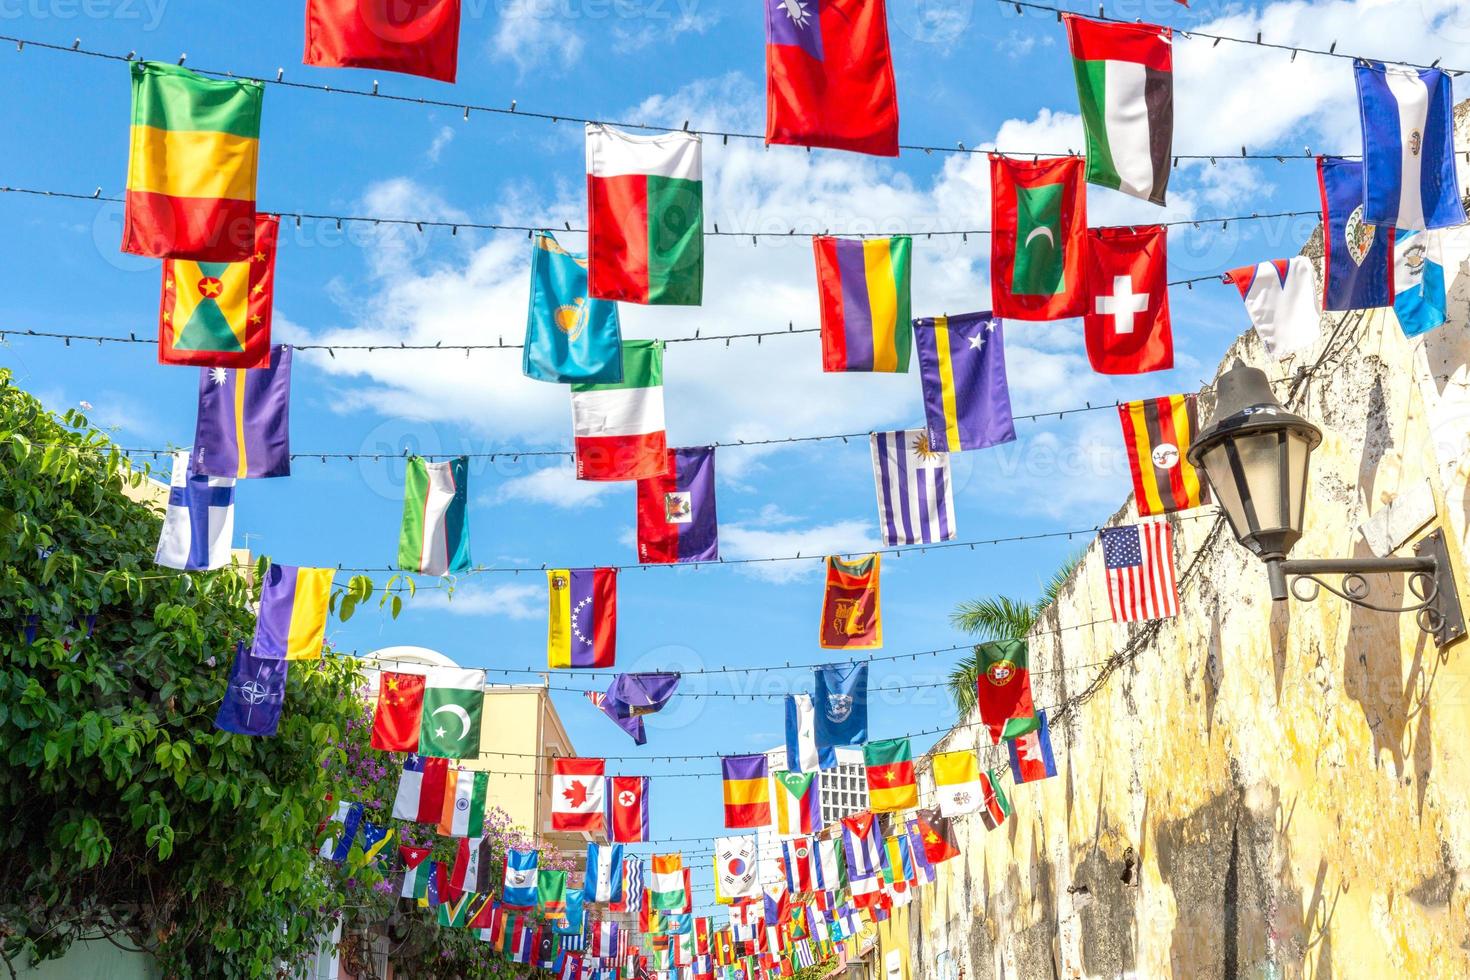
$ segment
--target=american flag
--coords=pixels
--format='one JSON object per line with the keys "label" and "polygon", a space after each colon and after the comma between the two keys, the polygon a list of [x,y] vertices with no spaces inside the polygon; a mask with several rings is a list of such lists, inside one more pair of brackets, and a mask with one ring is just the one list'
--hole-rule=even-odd
{"label": "american flag", "polygon": [[1178,613],[1177,585],[1172,544],[1172,528],[1165,520],[1157,520],[1133,525],[1103,529],[1101,533],[1111,611],[1115,623],[1175,617]]}

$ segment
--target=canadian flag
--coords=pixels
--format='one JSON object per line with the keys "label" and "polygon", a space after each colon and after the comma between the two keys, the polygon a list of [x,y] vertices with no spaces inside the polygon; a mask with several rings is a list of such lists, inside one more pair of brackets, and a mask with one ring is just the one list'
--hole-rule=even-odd
{"label": "canadian flag", "polygon": [[585,832],[601,832],[604,827],[605,763],[604,759],[570,758],[557,758],[553,763],[551,830],[556,831]]}
{"label": "canadian flag", "polygon": [[1169,369],[1174,365],[1167,288],[1166,229],[1160,225],[1129,227],[1089,228],[1088,306],[1084,318],[1086,348],[1092,368],[1101,374],[1134,374]]}

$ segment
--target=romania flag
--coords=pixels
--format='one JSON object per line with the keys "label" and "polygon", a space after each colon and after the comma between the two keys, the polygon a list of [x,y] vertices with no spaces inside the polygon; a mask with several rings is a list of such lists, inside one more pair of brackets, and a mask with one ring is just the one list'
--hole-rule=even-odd
{"label": "romania flag", "polygon": [[723,757],[722,761],[723,787],[726,826],[732,828],[758,828],[771,823],[768,761],[764,754]]}
{"label": "romania flag", "polygon": [[242,369],[267,368],[271,362],[270,343],[275,258],[280,217],[259,212],[255,217],[253,254],[243,262],[217,262],[171,259],[164,260],[159,329],[159,363]]}
{"label": "romania flag", "polygon": [[1199,507],[1210,501],[1208,487],[1186,457],[1199,426],[1196,395],[1187,393],[1120,404],[1118,409],[1133,481],[1136,507],[1140,517]]}
{"label": "romania flag", "polygon": [[132,79],[132,119],[122,251],[142,255],[212,262],[247,261],[255,251],[255,207],[258,149],[263,87],[257,80],[210,80],[179,66],[142,61],[129,63]]}
{"label": "romania flag", "polygon": [[917,786],[910,743],[906,737],[866,743],[864,751],[870,810],[874,812],[892,812],[917,808],[918,804]]}
{"label": "romania flag", "polygon": [[824,372],[870,372],[907,373],[911,347],[910,308],[911,238],[907,236],[856,240],[819,236],[813,238],[821,306],[821,329]]}

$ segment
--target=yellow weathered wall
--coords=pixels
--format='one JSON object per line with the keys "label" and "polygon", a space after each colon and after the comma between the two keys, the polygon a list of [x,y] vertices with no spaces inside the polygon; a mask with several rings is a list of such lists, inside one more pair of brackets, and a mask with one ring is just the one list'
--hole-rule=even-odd
{"label": "yellow weathered wall", "polygon": [[538,773],[541,768],[532,756],[541,751],[538,739],[541,694],[537,691],[511,688],[497,689],[487,689],[481,728],[481,754],[478,760],[466,760],[465,765],[490,771],[489,800],[508,814],[514,825],[535,833],[537,813]]}
{"label": "yellow weathered wall", "polygon": [[[964,855],[941,866],[936,887],[920,889],[911,931],[914,980],[944,980],[935,964],[954,956],[967,977],[1470,977],[1470,641],[1437,650],[1412,618],[1357,609],[1325,592],[1314,602],[1271,603],[1263,566],[1240,547],[1212,507],[1174,521],[1179,569],[1193,567],[1181,589],[1182,615],[1157,627],[1077,624],[1109,619],[1103,565],[1097,544],[1031,638],[1031,667],[1038,706],[1071,705],[1052,732],[1059,777],[1018,787],[1003,779],[1015,816],[991,833],[974,818],[957,820]],[[1276,379],[1311,370],[1293,407],[1323,427],[1325,440],[1313,457],[1306,533],[1293,558],[1369,555],[1358,526],[1387,503],[1429,480],[1458,565],[1470,530],[1470,277],[1460,268],[1470,243],[1451,243],[1450,322],[1423,338],[1406,340],[1389,310],[1324,319],[1322,344],[1302,357],[1273,363],[1250,332],[1221,361],[1222,370],[1237,354]],[[961,726],[938,749],[979,746],[984,728]],[[1374,576],[1380,603],[1400,600],[1403,576]],[[1130,885],[1121,881],[1130,847],[1137,861]],[[1131,500],[1113,522],[1136,521]],[[1294,388],[1278,384],[1283,402]]]}

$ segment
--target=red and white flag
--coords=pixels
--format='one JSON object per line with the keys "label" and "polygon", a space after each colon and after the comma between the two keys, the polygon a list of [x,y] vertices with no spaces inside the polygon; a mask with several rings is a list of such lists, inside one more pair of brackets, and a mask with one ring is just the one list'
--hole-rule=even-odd
{"label": "red and white flag", "polygon": [[611,776],[607,805],[610,841],[617,843],[636,843],[648,841],[649,836],[649,820],[648,807],[649,777],[643,776]]}
{"label": "red and white flag", "polygon": [[604,815],[605,763],[603,759],[559,758],[553,761],[553,795],[551,821],[553,831],[598,832],[604,829]]}
{"label": "red and white flag", "polygon": [[1167,287],[1166,230],[1162,225],[1149,226],[1092,228],[1088,232],[1088,304],[1084,319],[1086,348],[1092,368],[1101,374],[1134,374],[1169,369],[1174,365]]}
{"label": "red and white flag", "polygon": [[1230,270],[1224,278],[1238,287],[1256,331],[1271,356],[1278,359],[1311,347],[1320,335],[1321,309],[1313,262],[1305,256],[1295,256],[1289,259],[1275,260]]}
{"label": "red and white flag", "polygon": [[1178,613],[1177,584],[1172,542],[1172,528],[1164,519],[1132,525],[1102,529],[1102,549],[1106,567],[1106,578],[1112,615],[1115,622],[1129,622],[1175,617]]}

